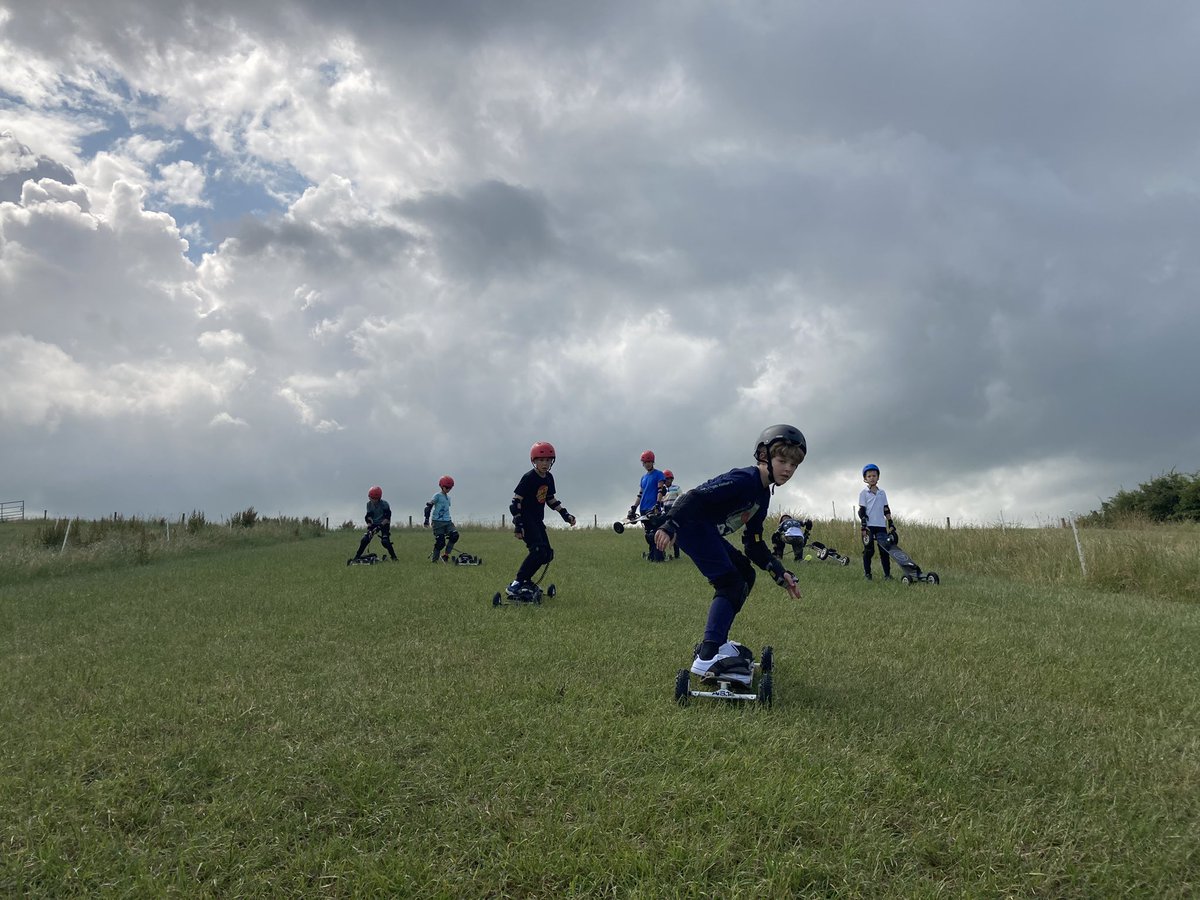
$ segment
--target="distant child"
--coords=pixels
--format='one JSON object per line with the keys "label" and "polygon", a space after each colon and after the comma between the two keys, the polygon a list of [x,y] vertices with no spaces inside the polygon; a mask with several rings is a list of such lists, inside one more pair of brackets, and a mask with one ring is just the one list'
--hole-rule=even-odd
{"label": "distant child", "polygon": [[878,466],[872,463],[865,466],[862,471],[862,477],[867,486],[860,492],[858,510],[864,547],[863,560],[865,579],[872,580],[871,566],[876,543],[880,543],[880,554],[884,580],[891,579],[890,566],[891,558],[883,544],[887,541],[888,532],[894,529],[886,492],[878,486],[880,471]]}
{"label": "distant child", "polygon": [[811,519],[800,520],[788,514],[781,514],[779,524],[771,538],[773,555],[782,560],[787,546],[792,546],[794,559],[798,561],[804,561],[805,550],[813,524]]}
{"label": "distant child", "polygon": [[[640,516],[650,515],[657,511],[660,497],[660,486],[665,475],[655,467],[655,454],[649,449],[641,454],[640,460],[645,472],[640,481],[639,490],[634,502],[631,506],[628,515],[629,521],[634,521]],[[653,523],[644,522],[645,538],[648,548],[647,559],[653,562],[663,561],[666,557],[655,545]]]}
{"label": "distant child", "polygon": [[431,558],[431,562],[450,562],[454,547],[460,535],[455,529],[451,518],[449,493],[456,483],[450,475],[444,475],[438,480],[439,491],[424,507],[424,527],[430,527],[431,519],[435,541]]}
{"label": "distant child", "polygon": [[[663,469],[663,479],[659,487],[659,505],[663,515],[668,516],[671,509],[682,493],[680,487],[674,483],[674,476],[672,471],[668,469]],[[678,545],[673,548],[675,559],[679,558],[680,551]]]}
{"label": "distant child", "polygon": [[[729,631],[752,588],[756,574],[751,562],[768,572],[776,583],[797,599],[802,595],[794,577],[771,553],[763,539],[763,528],[773,488],[787,483],[806,456],[806,439],[799,429],[789,425],[774,425],[761,432],[754,450],[755,466],[735,469],[714,478],[683,494],[671,509],[670,515],[656,533],[656,545],[663,552],[675,542],[693,561],[715,590],[702,640],[690,672],[702,677],[722,677],[748,684],[752,681],[751,652],[729,638]],[[723,537],[744,527],[742,554]]]}
{"label": "distant child", "polygon": [[378,534],[383,547],[387,550],[392,560],[396,560],[397,556],[390,538],[390,529],[391,513],[390,506],[382,497],[382,489],[378,486],[372,486],[368,492],[365,520],[368,528],[361,541],[354,559],[361,559],[366,548],[374,534]]}
{"label": "distant child", "polygon": [[523,475],[515,489],[510,507],[515,537],[524,541],[529,552],[520,566],[513,581],[505,591],[510,599],[517,598],[523,588],[532,587],[532,577],[539,567],[547,566],[555,556],[550,544],[544,520],[544,512],[547,507],[555,511],[572,527],[577,521],[555,496],[555,482],[550,470],[556,459],[555,449],[549,442],[539,441],[531,446],[530,457],[533,468]]}

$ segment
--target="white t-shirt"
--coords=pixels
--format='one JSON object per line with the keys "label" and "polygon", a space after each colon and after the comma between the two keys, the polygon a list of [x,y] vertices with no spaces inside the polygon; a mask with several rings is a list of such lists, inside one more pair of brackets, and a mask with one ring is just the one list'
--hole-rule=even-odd
{"label": "white t-shirt", "polygon": [[681,495],[681,490],[678,485],[672,484],[666,488],[662,503],[664,511],[669,509]]}
{"label": "white t-shirt", "polygon": [[886,492],[882,488],[877,488],[874,493],[868,488],[864,488],[859,494],[859,506],[865,508],[867,513],[867,525],[873,527],[886,527],[887,523],[884,513],[884,509],[888,504]]}

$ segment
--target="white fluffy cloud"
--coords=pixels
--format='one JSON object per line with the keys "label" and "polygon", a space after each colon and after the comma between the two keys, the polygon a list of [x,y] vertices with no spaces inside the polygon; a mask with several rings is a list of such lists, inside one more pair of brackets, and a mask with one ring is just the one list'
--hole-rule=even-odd
{"label": "white fluffy cloud", "polygon": [[[810,437],[810,458],[777,502],[817,513],[848,512],[864,461],[881,464],[894,508],[911,518],[1049,521],[1170,468],[1199,469],[1200,431],[1189,415],[1197,272],[1190,236],[1197,232],[1194,87],[1170,74],[1196,51],[1190,11],[1166,8],[1155,30],[1121,7],[1066,3],[1036,13],[980,2],[884,9],[611,3],[585,9],[506,4],[466,10],[417,4],[388,11],[357,2],[211,3],[201,18],[147,3],[69,2],[42,9],[0,0],[0,420],[16,454],[5,492],[64,513],[256,508],[351,517],[367,484],[384,483],[395,506],[418,509],[442,472],[456,474],[456,511],[475,519],[498,516],[536,438],[556,443],[561,491],[573,510],[607,516],[631,500],[647,445],[688,485],[748,459],[758,429],[775,421],[795,421]],[[1131,32],[1154,48],[1130,58]]]}

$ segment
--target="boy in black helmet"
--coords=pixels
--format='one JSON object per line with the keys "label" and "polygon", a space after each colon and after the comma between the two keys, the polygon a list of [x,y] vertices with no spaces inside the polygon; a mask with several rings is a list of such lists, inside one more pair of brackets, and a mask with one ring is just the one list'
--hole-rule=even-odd
{"label": "boy in black helmet", "polygon": [[[756,573],[750,562],[765,570],[794,598],[802,596],[794,576],[774,557],[763,540],[763,528],[773,486],[786,484],[807,454],[806,437],[792,425],[774,425],[762,431],[755,448],[755,466],[730,470],[683,494],[672,506],[669,517],[655,534],[657,547],[664,552],[675,542],[693,561],[715,589],[703,638],[690,672],[702,677],[722,677],[748,684],[752,681],[751,652],[729,638],[730,627],[753,586]],[[723,536],[743,528],[744,554],[735,549]]]}

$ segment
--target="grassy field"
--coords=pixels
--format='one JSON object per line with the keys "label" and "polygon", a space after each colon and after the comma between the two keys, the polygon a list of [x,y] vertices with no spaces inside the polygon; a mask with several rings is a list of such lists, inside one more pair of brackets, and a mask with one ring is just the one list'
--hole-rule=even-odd
{"label": "grassy field", "polygon": [[[555,532],[557,596],[538,607],[491,608],[491,595],[512,577],[522,547],[503,531],[465,531],[460,547],[485,559],[478,569],[427,564],[428,532],[397,532],[401,563],[346,568],[358,533],[78,558],[29,547],[30,526],[0,526],[0,895],[597,897],[601,896],[1194,897],[1200,890],[1200,603],[1193,589],[1200,533],[1085,534],[1090,579],[1082,579],[1070,530],[991,532],[904,528],[905,547],[944,579],[940,587],[862,581],[857,559],[846,569],[814,561],[797,567],[806,598],[795,602],[763,577],[735,626],[735,638],[775,648],[774,707],[672,702],[674,677],[700,635],[711,591],[687,561],[644,564],[640,536],[599,531]],[[1182,558],[1170,582],[1141,570],[1147,552]],[[848,527],[818,523],[813,536],[856,554]]]}

